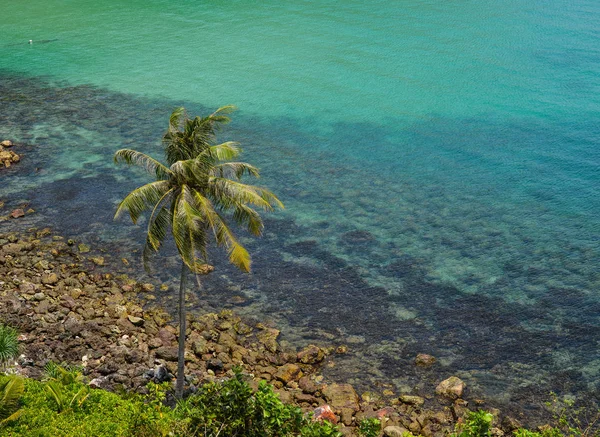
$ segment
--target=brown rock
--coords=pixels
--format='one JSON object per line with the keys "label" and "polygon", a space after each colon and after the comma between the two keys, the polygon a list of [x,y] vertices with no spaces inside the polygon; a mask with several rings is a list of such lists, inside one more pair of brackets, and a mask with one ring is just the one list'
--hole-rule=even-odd
{"label": "brown rock", "polygon": [[281,381],[286,384],[292,381],[296,381],[300,379],[303,375],[302,371],[296,364],[288,363],[278,368],[274,376],[277,379]]}
{"label": "brown rock", "polygon": [[168,361],[177,361],[178,359],[178,351],[176,347],[167,347],[163,346],[156,349],[155,352],[156,357]]}
{"label": "brown rock", "polygon": [[436,388],[436,394],[452,399],[456,399],[461,397],[463,393],[465,387],[465,383],[459,378],[455,376],[451,376],[451,377],[441,382]]}
{"label": "brown rock", "polygon": [[388,437],[401,437],[407,433],[409,432],[406,428],[398,426],[388,426],[383,429],[383,431],[384,435]]}
{"label": "brown rock", "polygon": [[302,363],[307,364],[316,364],[320,362],[324,359],[325,355],[323,350],[317,346],[313,345],[309,345],[297,354],[297,360]]}
{"label": "brown rock", "polygon": [[52,273],[42,276],[42,284],[53,285],[59,282],[58,276],[55,273]]}
{"label": "brown rock", "polygon": [[415,364],[420,367],[429,367],[433,365],[436,361],[436,358],[432,356],[427,354],[420,353],[416,356],[415,360]]}
{"label": "brown rock", "polygon": [[25,216],[25,213],[23,209],[18,208],[18,209],[13,210],[10,215],[14,218],[19,218]]}
{"label": "brown rock", "polygon": [[358,395],[354,389],[350,384],[331,384],[324,387],[322,391],[325,398],[334,410],[340,410],[343,408],[349,408],[355,411],[359,411],[359,399]]}
{"label": "brown rock", "polygon": [[0,144],[1,146],[6,147],[12,147],[13,145],[12,141],[8,140],[3,140]]}
{"label": "brown rock", "polygon": [[262,343],[267,350],[273,353],[277,352],[278,346],[277,339],[281,331],[273,328],[269,328],[265,327],[262,331],[257,334],[257,337],[260,343]]}
{"label": "brown rock", "polygon": [[128,320],[135,326],[143,326],[144,324],[144,320],[143,318],[131,315],[128,315]]}
{"label": "brown rock", "polygon": [[417,396],[405,395],[401,395],[399,398],[400,402],[404,403],[405,404],[413,405],[418,407],[423,405],[425,401],[424,398]]}

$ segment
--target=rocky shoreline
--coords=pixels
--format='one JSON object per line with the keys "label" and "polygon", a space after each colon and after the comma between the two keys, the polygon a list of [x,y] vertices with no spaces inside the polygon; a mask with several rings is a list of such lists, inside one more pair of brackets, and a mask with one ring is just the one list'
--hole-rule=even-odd
{"label": "rocky shoreline", "polygon": [[[82,366],[91,385],[112,390],[121,387],[143,393],[147,382],[169,380],[176,371],[177,351],[177,328],[165,309],[144,305],[140,297],[153,292],[155,284],[137,282],[124,275],[116,276],[109,273],[97,273],[94,267],[104,264],[102,257],[89,255],[87,246],[52,234],[49,228],[22,235],[0,233],[0,321],[19,329],[22,352],[16,371],[28,377],[39,378],[50,361]],[[216,314],[190,315],[187,334],[186,379],[190,387],[218,378],[231,375],[233,366],[242,366],[256,385],[262,378],[273,385],[283,401],[297,404],[307,411],[313,411],[339,424],[345,435],[353,435],[355,426],[364,418],[377,417],[383,419],[386,436],[399,436],[406,430],[426,437],[447,435],[470,408],[476,410],[481,406],[463,399],[465,384],[458,378],[452,377],[440,382],[434,395],[427,399],[419,396],[365,393],[360,396],[350,384],[325,380],[318,370],[327,360],[346,351],[345,345],[327,347],[311,345],[299,351],[283,349],[278,340],[279,330],[262,324],[243,320],[229,309]],[[501,416],[500,411],[492,410],[496,417],[494,435],[501,436],[520,426],[515,419]],[[418,355],[414,365],[428,367],[434,362],[433,357]]]}

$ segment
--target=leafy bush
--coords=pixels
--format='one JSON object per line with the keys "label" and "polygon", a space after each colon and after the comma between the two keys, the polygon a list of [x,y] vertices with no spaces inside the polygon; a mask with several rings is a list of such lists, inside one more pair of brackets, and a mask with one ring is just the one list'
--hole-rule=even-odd
{"label": "leafy bush", "polygon": [[[52,364],[46,368],[47,378],[44,382],[27,379],[18,379],[24,386],[12,396],[11,408],[18,408],[18,398],[21,397],[21,408],[13,418],[18,420],[7,421],[0,434],[4,437],[52,437],[56,436],[73,437],[164,437],[168,436],[239,437],[341,437],[336,427],[328,422],[313,422],[296,407],[283,404],[271,386],[263,382],[254,393],[239,371],[230,380],[206,384],[196,393],[180,403],[173,409],[164,404],[170,387],[168,383],[148,385],[149,394],[145,396],[128,393],[126,397],[98,389],[90,389],[84,382],[80,372],[76,369],[67,369]],[[0,376],[0,390],[6,388],[15,377]]]}
{"label": "leafy bush", "polygon": [[376,437],[380,434],[381,428],[381,421],[375,418],[368,418],[370,419],[365,419],[360,422],[358,429],[359,435],[366,437]]}
{"label": "leafy bush", "polygon": [[215,437],[219,436],[274,437],[295,436],[300,435],[308,437],[337,437],[341,435],[336,428],[327,422],[320,423],[312,422],[304,416],[299,408],[283,404],[271,386],[263,381],[259,384],[258,390],[254,393],[248,384],[244,381],[241,371],[237,369],[234,377],[223,382],[217,382],[206,384],[186,400],[179,403],[178,408],[179,412],[189,420],[189,435],[198,436]]}
{"label": "leafy bush", "polygon": [[464,422],[457,425],[458,434],[454,434],[454,437],[491,437],[491,425],[493,420],[493,416],[491,413],[481,410],[475,412],[470,412],[465,419]]}
{"label": "leafy bush", "polygon": [[520,429],[516,430],[514,436],[517,437],[563,437],[563,434],[556,428],[549,428],[539,432],[532,431],[525,429]]}

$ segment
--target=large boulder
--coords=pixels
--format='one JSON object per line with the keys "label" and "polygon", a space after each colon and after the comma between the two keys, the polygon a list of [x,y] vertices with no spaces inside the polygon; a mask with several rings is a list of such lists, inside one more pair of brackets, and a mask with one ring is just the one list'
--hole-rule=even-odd
{"label": "large boulder", "polygon": [[330,384],[323,388],[322,392],[329,405],[335,410],[350,409],[356,412],[359,410],[359,397],[351,384]]}
{"label": "large boulder", "polygon": [[302,371],[296,364],[288,363],[278,368],[274,376],[275,378],[279,380],[285,384],[287,384],[292,381],[298,381],[303,375]]}
{"label": "large boulder", "polygon": [[451,376],[451,377],[441,382],[436,388],[436,392],[437,394],[450,399],[456,399],[462,397],[463,392],[466,386],[466,384],[459,378],[455,376]]}
{"label": "large boulder", "polygon": [[313,345],[309,345],[297,354],[297,360],[304,364],[316,364],[320,362],[324,359],[325,353],[322,349],[317,346]]}

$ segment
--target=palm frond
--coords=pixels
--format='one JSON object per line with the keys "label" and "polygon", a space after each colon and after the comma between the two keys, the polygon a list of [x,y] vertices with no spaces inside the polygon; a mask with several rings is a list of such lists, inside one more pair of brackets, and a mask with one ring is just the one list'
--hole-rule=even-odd
{"label": "palm frond", "polygon": [[233,214],[233,218],[238,224],[245,225],[249,232],[256,236],[260,236],[264,227],[262,220],[258,212],[246,205],[242,204],[237,204]]}
{"label": "palm frond", "polygon": [[243,175],[247,174],[258,178],[260,176],[259,169],[249,164],[241,162],[228,162],[215,165],[211,171],[211,175],[213,176],[230,179],[236,178],[234,179],[240,180]]}
{"label": "palm frond", "polygon": [[226,224],[226,223],[218,213],[215,218],[215,237],[217,245],[226,247],[228,253],[230,262],[241,270],[246,272],[250,272],[251,264],[251,259],[247,250],[238,242],[233,233]]}
{"label": "palm frond", "polygon": [[183,107],[177,107],[172,113],[169,119],[169,131],[178,131],[181,122],[181,118],[185,115],[185,108]]}
{"label": "palm frond", "polygon": [[198,253],[205,257],[206,251],[206,238],[203,214],[195,208],[192,194],[187,185],[184,184],[179,195],[176,200],[172,218],[172,224],[173,234],[178,251],[184,262],[193,272],[196,272],[198,263]]}
{"label": "palm frond", "polygon": [[154,208],[157,202],[164,197],[167,192],[171,189],[169,181],[160,180],[142,186],[134,190],[123,199],[118,206],[115,215],[115,219],[119,218],[124,211],[128,211],[134,224],[136,224],[139,217],[143,211],[149,210]]}
{"label": "palm frond", "polygon": [[230,141],[220,144],[212,146],[206,150],[203,154],[207,154],[219,161],[225,161],[233,159],[240,155],[242,151],[237,142]]}
{"label": "palm frond", "polygon": [[24,392],[24,382],[23,378],[16,376],[12,376],[0,386],[0,419],[7,420],[19,407],[20,399]]}
{"label": "palm frond", "polygon": [[159,250],[171,224],[171,213],[167,206],[174,195],[174,190],[170,189],[156,205],[149,219],[145,245],[142,254],[142,261],[144,268],[148,274],[151,274],[150,261],[151,255]]}
{"label": "palm frond", "polygon": [[161,163],[153,158],[143,153],[128,149],[122,149],[115,152],[114,159],[115,163],[119,163],[123,162],[129,165],[135,165],[144,169],[149,173],[154,175],[158,179],[166,179],[170,174],[169,169]]}
{"label": "palm frond", "polygon": [[239,243],[232,232],[227,226],[224,220],[217,212],[208,198],[204,197],[200,192],[193,191],[194,200],[194,204],[197,211],[205,218],[207,226],[213,232],[217,246],[224,246],[227,248],[230,262],[242,270],[248,272],[250,271],[251,259],[249,254],[245,248]]}
{"label": "palm frond", "polygon": [[259,207],[266,211],[272,211],[275,206],[283,209],[284,205],[272,192],[266,189],[219,177],[211,177],[209,180],[209,190],[215,203],[224,209],[229,209],[237,204],[251,204]]}

